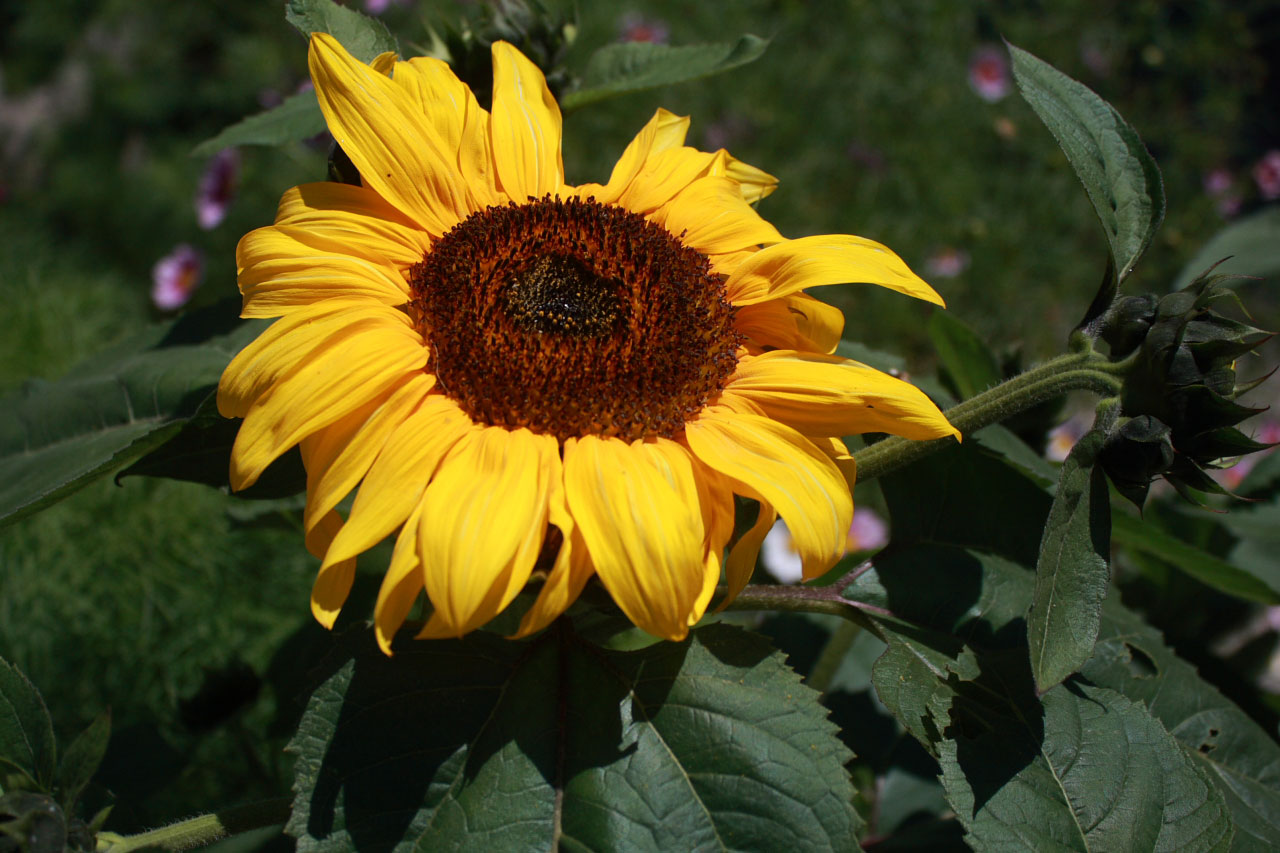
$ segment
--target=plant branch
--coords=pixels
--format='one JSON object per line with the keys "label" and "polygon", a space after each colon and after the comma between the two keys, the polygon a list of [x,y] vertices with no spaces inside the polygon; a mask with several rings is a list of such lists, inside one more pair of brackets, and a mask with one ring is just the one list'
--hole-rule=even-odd
{"label": "plant branch", "polygon": [[[1062,355],[978,394],[948,410],[945,414],[950,422],[965,435],[1006,419],[1045,401],[1075,390],[1090,390],[1107,396],[1119,393],[1122,377],[1128,365],[1124,363],[1112,363],[1099,353],[1089,349]],[[950,437],[928,441],[914,441],[898,437],[890,437],[853,453],[859,482],[874,479],[952,444]]]}
{"label": "plant branch", "polygon": [[215,813],[198,816],[157,829],[130,836],[122,836],[112,833],[98,833],[97,853],[125,853],[146,848],[157,848],[168,851],[180,851],[203,846],[232,835],[285,823],[291,814],[292,798],[286,797],[224,809]]}

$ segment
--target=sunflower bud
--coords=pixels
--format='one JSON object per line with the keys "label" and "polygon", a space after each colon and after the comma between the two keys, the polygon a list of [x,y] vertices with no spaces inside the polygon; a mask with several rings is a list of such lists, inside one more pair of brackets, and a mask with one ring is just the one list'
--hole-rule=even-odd
{"label": "sunflower bud", "polygon": [[1112,359],[1133,358],[1121,392],[1121,415],[1112,428],[1100,461],[1119,490],[1140,507],[1153,478],[1163,476],[1186,497],[1188,488],[1211,493],[1227,493],[1205,470],[1221,467],[1220,461],[1269,447],[1244,435],[1235,425],[1262,410],[1239,404],[1236,399],[1259,383],[1237,384],[1236,360],[1270,338],[1271,334],[1213,311],[1214,302],[1236,295],[1220,283],[1228,276],[1208,274],[1211,270],[1180,291],[1157,298],[1153,294],[1119,299],[1104,318],[1101,336],[1110,346]]}
{"label": "sunflower bud", "polygon": [[431,30],[431,55],[448,62],[457,76],[470,87],[483,107],[489,108],[488,96],[493,84],[490,51],[494,42],[505,41],[515,46],[544,72],[548,87],[558,100],[570,81],[570,76],[565,64],[565,57],[577,34],[577,21],[540,0],[486,0],[476,4],[468,4],[466,13],[459,20]]}

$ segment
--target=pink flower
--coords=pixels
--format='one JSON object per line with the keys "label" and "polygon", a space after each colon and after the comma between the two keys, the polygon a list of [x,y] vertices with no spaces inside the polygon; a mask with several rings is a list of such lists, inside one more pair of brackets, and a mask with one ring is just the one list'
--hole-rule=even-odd
{"label": "pink flower", "polygon": [[[783,520],[778,520],[766,536],[761,549],[761,558],[767,571],[782,583],[799,583],[802,579],[802,561],[796,550],[789,530]],[[846,541],[846,554],[879,549],[888,543],[888,526],[873,510],[859,507],[855,510]]]}
{"label": "pink flower", "polygon": [[[1230,491],[1235,491],[1262,458],[1275,451],[1271,448],[1242,456],[1234,464],[1229,467],[1212,471],[1212,475],[1217,482]],[[1280,444],[1280,422],[1267,422],[1261,426],[1253,437],[1255,441],[1266,444]]]}
{"label": "pink flower", "polygon": [[234,198],[239,172],[240,159],[237,149],[229,148],[220,152],[212,158],[200,180],[195,201],[197,220],[201,228],[209,230],[217,226],[223,220],[230,205]]}
{"label": "pink flower", "polygon": [[1264,199],[1269,200],[1280,198],[1280,150],[1272,149],[1265,154],[1253,168],[1252,173],[1260,193]]}
{"label": "pink flower", "polygon": [[372,15],[380,15],[393,5],[400,6],[405,6],[409,4],[410,0],[364,0],[364,5],[365,11]]}
{"label": "pink flower", "polygon": [[666,44],[669,34],[666,23],[658,19],[649,19],[637,13],[630,12],[621,16],[619,23],[619,40],[623,42],[638,42],[658,44]]}
{"label": "pink flower", "polygon": [[926,269],[929,275],[934,278],[953,278],[964,272],[969,265],[970,259],[966,252],[952,247],[943,247],[934,252],[925,262]]}
{"label": "pink flower", "polygon": [[1004,51],[992,45],[986,45],[975,51],[969,63],[968,74],[970,85],[979,96],[989,102],[996,102],[1008,95],[1011,87],[1008,62]]}
{"label": "pink flower", "polygon": [[1045,453],[1046,458],[1055,462],[1064,462],[1077,441],[1089,430],[1093,420],[1093,411],[1083,410],[1072,415],[1064,422],[1049,432]]}
{"label": "pink flower", "polygon": [[203,279],[203,259],[199,251],[188,244],[180,244],[169,254],[159,260],[153,268],[152,275],[153,280],[152,299],[156,307],[164,311],[172,311],[187,303]]}

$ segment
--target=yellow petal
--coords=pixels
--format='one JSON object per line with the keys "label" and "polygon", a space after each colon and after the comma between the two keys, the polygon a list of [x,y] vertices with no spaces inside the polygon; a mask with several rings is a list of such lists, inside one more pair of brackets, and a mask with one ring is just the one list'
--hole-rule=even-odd
{"label": "yellow petal", "polygon": [[374,546],[401,525],[420,501],[423,491],[444,456],[464,435],[476,428],[454,402],[443,395],[433,394],[428,396],[417,411],[405,419],[388,439],[370,468],[353,504],[351,514],[326,555],[326,561],[348,559]]}
{"label": "yellow petal", "polygon": [[555,437],[535,434],[528,430],[489,427],[466,436],[451,452],[423,494],[423,512],[418,536],[426,590],[436,612],[421,637],[460,636],[486,623],[504,609],[526,583],[537,559],[548,524],[548,474],[552,469],[551,459],[559,454]]}
{"label": "yellow petal", "polygon": [[654,635],[674,640],[683,639],[690,623],[701,616],[696,607],[704,587],[704,534],[691,461],[685,449],[669,439],[628,444],[618,439],[589,436],[569,440],[564,447],[565,484],[568,503],[600,578],[621,609],[635,624]]}
{"label": "yellow petal", "polygon": [[726,163],[726,175],[738,185],[745,201],[750,204],[754,204],[769,195],[777,188],[778,178],[733,157],[729,156]]}
{"label": "yellow petal", "polygon": [[[356,559],[323,565],[314,582],[311,594],[311,604],[312,612],[317,621],[327,629],[331,629],[350,591],[354,579]],[[308,538],[308,548],[318,556],[323,556],[342,524],[340,516],[332,511],[323,515]]]}
{"label": "yellow petal", "polygon": [[558,105],[547,86],[542,72],[512,45],[500,40],[492,45],[494,79],[491,121],[492,147],[501,188],[517,203],[558,191],[565,181],[561,152],[562,119]]}
{"label": "yellow petal", "polygon": [[725,567],[727,586],[727,593],[719,608],[723,609],[739,595],[748,583],[754,570],[762,543],[777,519],[777,513],[767,501],[760,498],[756,520],[731,548]]}
{"label": "yellow petal", "polygon": [[334,508],[363,478],[391,435],[421,403],[435,383],[434,375],[415,372],[379,400],[355,413],[355,423],[342,423],[343,429],[336,424],[317,434],[319,440],[309,447],[310,438],[302,443],[308,476],[307,491],[308,497],[303,527],[309,529],[315,517]]}
{"label": "yellow petal", "polygon": [[606,185],[591,185],[581,188],[579,195],[584,198],[590,195],[605,204],[615,204],[644,168],[651,158],[682,144],[690,122],[688,117],[678,116],[660,108],[628,145],[617,162]]}
{"label": "yellow petal", "polygon": [[258,398],[280,379],[290,374],[335,335],[344,334],[353,324],[379,322],[408,326],[407,317],[402,313],[367,300],[326,300],[314,305],[303,306],[297,311],[276,321],[232,359],[220,378],[217,401],[220,414],[226,417],[245,417]]}
{"label": "yellow petal", "polygon": [[786,521],[805,566],[806,576],[817,574],[833,565],[843,555],[845,539],[852,517],[852,501],[847,484],[837,466],[814,444],[791,428],[765,417],[729,411],[720,405],[705,408],[695,420],[685,423],[685,435],[690,448],[702,462],[738,483],[740,494],[762,498],[775,507]]}
{"label": "yellow petal", "polygon": [[243,317],[277,317],[324,299],[339,298],[353,299],[362,298],[392,306],[407,303],[409,295],[408,285],[398,268],[389,262],[380,263],[356,256],[333,243],[334,251],[322,251],[273,225],[250,232],[242,239],[237,247],[238,284],[244,298]]}
{"label": "yellow petal", "polygon": [[355,59],[331,36],[317,32],[311,37],[308,61],[317,96],[331,134],[357,168],[365,184],[429,232],[438,237],[472,212],[467,200],[466,185],[455,164],[456,158],[405,90],[375,70]]}
{"label": "yellow petal", "polygon": [[706,254],[734,252],[759,244],[783,241],[783,237],[749,205],[745,202],[735,183],[724,177],[705,177],[697,180],[651,217],[684,244]]}
{"label": "yellow petal", "polygon": [[940,305],[944,302],[932,288],[912,272],[898,256],[882,244],[851,235],[819,235],[786,241],[763,249],[742,263],[725,282],[729,300],[736,305],[748,305],[788,295],[809,287],[851,282],[875,284]]}
{"label": "yellow petal", "polygon": [[547,459],[548,507],[548,522],[561,530],[562,543],[554,564],[536,600],[523,617],[515,638],[527,636],[547,626],[574,602],[594,571],[586,546],[568,508],[564,486],[563,464],[558,454]]}
{"label": "yellow petal", "polygon": [[327,338],[300,364],[257,397],[238,432],[231,458],[231,484],[236,491],[250,486],[267,466],[278,456],[310,434],[343,417],[410,373],[425,367],[427,352],[416,332],[392,321],[379,318],[357,320]]}
{"label": "yellow petal", "polygon": [[724,393],[747,398],[770,417],[812,436],[839,436],[881,431],[920,441],[959,434],[932,401],[917,387],[860,363],[834,356],[778,350],[741,359]]}
{"label": "yellow petal", "polygon": [[658,152],[651,155],[620,197],[618,204],[636,213],[646,214],[654,211],[669,202],[698,179],[705,177],[718,167],[723,172],[726,155],[703,152],[690,147],[681,147]]}
{"label": "yellow petal", "polygon": [[420,503],[411,513],[398,536],[388,569],[383,579],[374,608],[375,637],[384,654],[391,655],[391,643],[396,633],[402,625],[423,587],[423,580],[419,551],[417,546],[421,509]]}
{"label": "yellow petal", "polygon": [[315,247],[322,245],[342,247],[339,251],[371,261],[406,267],[421,261],[430,248],[430,237],[424,231],[370,189],[333,182],[317,182],[298,186],[286,191],[280,202],[275,224],[288,235]]}
{"label": "yellow petal", "polygon": [[844,328],[844,315],[839,309],[804,293],[795,293],[785,298],[786,305],[794,317],[800,335],[812,342],[815,349],[820,352],[827,353],[833,352],[840,342]]}
{"label": "yellow petal", "polygon": [[749,345],[758,348],[783,349],[826,353],[834,349],[839,342],[843,324],[843,316],[839,310],[797,293],[787,298],[738,307],[735,316],[735,328],[747,337]]}
{"label": "yellow petal", "polygon": [[435,58],[419,57],[395,64],[393,83],[406,91],[439,134],[445,151],[456,153],[456,164],[470,194],[472,205],[476,211],[495,204],[505,204],[508,199],[497,190],[497,178],[491,150],[489,114],[479,104],[471,90],[455,76],[447,64]]}

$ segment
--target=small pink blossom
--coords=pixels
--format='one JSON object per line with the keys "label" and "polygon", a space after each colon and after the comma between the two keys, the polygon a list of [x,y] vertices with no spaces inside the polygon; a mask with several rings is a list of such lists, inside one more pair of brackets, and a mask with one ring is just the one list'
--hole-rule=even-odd
{"label": "small pink blossom", "polygon": [[1046,458],[1055,462],[1064,462],[1074,446],[1090,427],[1093,420],[1093,413],[1089,411],[1080,411],[1070,416],[1067,420],[1050,431],[1045,451]]}
{"label": "small pink blossom", "polygon": [[992,45],[987,45],[976,50],[970,60],[968,71],[970,85],[979,96],[989,102],[999,101],[1009,94],[1011,85],[1008,62],[1004,51]]}
{"label": "small pink blossom", "polygon": [[925,264],[928,274],[934,278],[953,278],[961,274],[968,268],[970,261],[968,253],[952,247],[942,247],[927,258]]}
{"label": "small pink blossom", "polygon": [[1256,184],[1262,197],[1267,200],[1274,200],[1280,197],[1280,150],[1272,149],[1265,154],[1254,166],[1252,172]]}
{"label": "small pink blossom", "polygon": [[635,12],[629,12],[622,15],[619,21],[619,40],[623,42],[635,42],[661,44],[667,43],[669,32],[666,24],[662,20],[647,18]]}
{"label": "small pink blossom", "polygon": [[234,199],[239,173],[240,159],[238,151],[233,148],[226,148],[212,158],[200,180],[195,201],[198,225],[205,230],[213,229],[222,222],[230,205]]}
{"label": "small pink blossom", "polygon": [[[1215,480],[1226,489],[1234,492],[1262,458],[1274,452],[1274,448],[1255,452],[1242,456],[1230,467],[1215,470],[1211,472]],[[1280,444],[1280,422],[1272,422],[1264,423],[1253,437],[1255,441],[1265,444]]]}
{"label": "small pink blossom", "polygon": [[183,243],[176,246],[172,252],[159,260],[154,266],[152,272],[153,284],[151,296],[156,307],[164,311],[172,311],[186,304],[202,281],[204,269],[202,254],[191,245]]}
{"label": "small pink blossom", "polygon": [[[781,583],[799,583],[802,579],[802,561],[796,549],[791,535],[785,523],[779,518],[764,539],[761,550],[761,559],[766,569]],[[854,512],[852,522],[846,538],[845,554],[879,549],[888,543],[888,525],[872,510],[858,506]]]}

